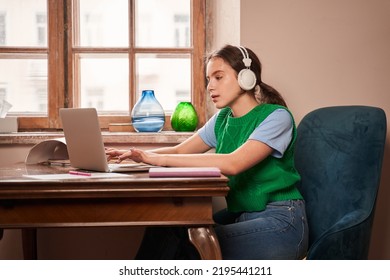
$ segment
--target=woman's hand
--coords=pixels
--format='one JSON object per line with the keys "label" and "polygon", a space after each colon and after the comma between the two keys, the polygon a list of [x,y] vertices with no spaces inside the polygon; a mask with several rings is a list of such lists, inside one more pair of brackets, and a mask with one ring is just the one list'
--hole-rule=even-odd
{"label": "woman's hand", "polygon": [[136,162],[141,162],[154,165],[162,165],[161,162],[162,164],[163,155],[158,154],[150,152],[147,152],[136,148],[132,148],[128,150],[121,150],[110,148],[106,148],[106,153],[108,161],[109,160],[116,158],[116,163],[119,163],[126,159],[130,159]]}
{"label": "woman's hand", "polygon": [[164,154],[158,154],[156,153],[135,148],[131,148],[129,151],[119,157],[120,159],[126,157],[126,158],[130,158],[136,162],[142,162],[148,164],[159,166],[164,166]]}
{"label": "woman's hand", "polygon": [[114,160],[112,159],[117,159],[117,162],[120,162],[125,158],[121,159],[120,158],[122,155],[127,153],[127,150],[121,150],[113,148],[105,148],[105,153],[107,156],[107,161]]}

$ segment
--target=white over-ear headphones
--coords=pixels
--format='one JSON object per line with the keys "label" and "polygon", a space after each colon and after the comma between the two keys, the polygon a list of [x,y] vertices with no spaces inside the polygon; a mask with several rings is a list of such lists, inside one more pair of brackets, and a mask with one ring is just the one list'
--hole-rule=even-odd
{"label": "white over-ear headphones", "polygon": [[238,74],[238,82],[240,86],[243,90],[251,90],[255,87],[256,83],[256,76],[255,74],[250,68],[252,60],[249,57],[248,51],[243,47],[241,46],[237,46],[237,47],[241,52],[243,56],[243,62],[246,68],[241,70]]}

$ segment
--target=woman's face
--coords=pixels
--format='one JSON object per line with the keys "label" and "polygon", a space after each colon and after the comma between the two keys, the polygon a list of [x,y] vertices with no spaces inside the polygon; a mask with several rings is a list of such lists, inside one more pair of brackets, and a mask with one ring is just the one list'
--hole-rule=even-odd
{"label": "woman's face", "polygon": [[237,74],[234,69],[221,58],[215,57],[210,60],[207,65],[206,72],[206,77],[208,81],[207,89],[213,102],[218,109],[226,107],[232,107],[237,100],[243,92],[238,83],[237,78]]}

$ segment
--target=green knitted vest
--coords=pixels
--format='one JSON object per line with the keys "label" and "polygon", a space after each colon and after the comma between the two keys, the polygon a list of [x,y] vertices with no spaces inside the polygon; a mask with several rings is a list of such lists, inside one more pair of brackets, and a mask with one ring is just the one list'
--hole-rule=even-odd
{"label": "green knitted vest", "polygon": [[[229,176],[229,184],[230,190],[226,198],[228,210],[232,212],[253,211],[259,211],[264,210],[268,202],[295,199],[303,199],[295,185],[295,183],[301,179],[294,166],[294,145],[296,137],[296,128],[294,123],[293,136],[292,141],[285,152],[283,157],[279,159],[269,155],[266,159],[249,169],[235,176]],[[234,118],[230,108],[225,108],[221,110],[215,124],[215,130],[217,141],[216,153],[226,154],[232,152],[245,143],[256,127],[274,111],[279,108],[287,109],[281,105],[267,104],[261,104],[242,117]]]}

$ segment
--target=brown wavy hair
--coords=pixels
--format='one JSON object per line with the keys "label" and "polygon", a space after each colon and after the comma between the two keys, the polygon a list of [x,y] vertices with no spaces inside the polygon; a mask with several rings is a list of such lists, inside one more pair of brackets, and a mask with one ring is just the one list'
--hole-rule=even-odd
{"label": "brown wavy hair", "polygon": [[[257,80],[256,83],[260,88],[260,96],[255,95],[255,89],[256,87],[249,91],[254,94],[259,103],[263,103],[276,104],[281,105],[287,107],[287,105],[281,94],[277,90],[271,86],[263,82],[261,78],[262,65],[259,59],[255,53],[251,49],[247,48],[245,49],[248,51],[249,57],[252,61],[250,68],[255,74]],[[217,57],[222,59],[232,67],[236,71],[237,75],[241,70],[246,68],[243,62],[243,56],[241,52],[238,47],[231,45],[226,45],[220,49],[213,52],[206,56],[205,61],[205,66],[212,59]]]}

